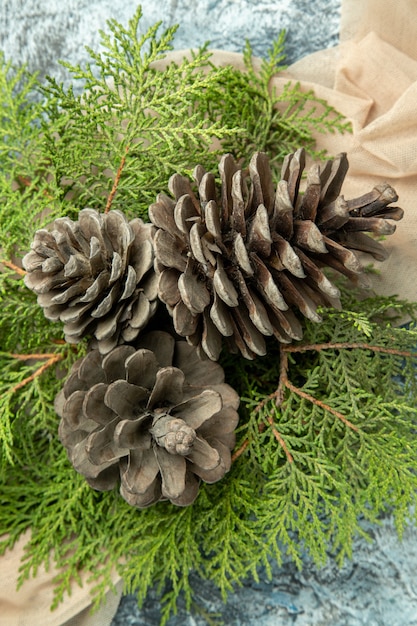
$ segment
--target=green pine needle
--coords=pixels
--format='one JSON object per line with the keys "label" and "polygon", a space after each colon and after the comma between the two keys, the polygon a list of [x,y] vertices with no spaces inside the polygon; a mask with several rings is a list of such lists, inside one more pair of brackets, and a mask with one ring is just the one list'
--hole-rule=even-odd
{"label": "green pine needle", "polygon": [[[377,521],[378,515],[392,508],[399,533],[410,521],[410,507],[416,503],[417,483],[417,441],[415,437],[417,386],[415,375],[417,328],[392,328],[388,308],[393,299],[375,298],[358,303],[348,312],[327,311],[322,325],[307,324],[304,342],[288,348],[288,379],[297,391],[285,387],[282,401],[277,403],[279,382],[280,356],[251,362],[226,356],[224,364],[228,382],[237,379],[242,397],[242,420],[236,452],[243,451],[234,461],[231,472],[217,485],[204,485],[195,504],[183,510],[164,502],[141,512],[130,507],[114,492],[97,494],[73,471],[56,439],[56,427],[49,426],[49,436],[36,440],[36,456],[25,457],[26,473],[18,466],[10,467],[2,486],[2,509],[0,533],[10,532],[11,538],[2,542],[5,549],[29,525],[32,531],[22,580],[52,557],[62,572],[58,577],[55,604],[63,599],[72,579],[77,579],[80,567],[91,573],[97,601],[101,600],[111,581],[111,569],[117,566],[128,592],[136,592],[141,603],[150,587],[158,582],[163,596],[163,624],[174,610],[180,593],[191,607],[192,597],[189,575],[192,571],[213,581],[225,595],[262,565],[269,567],[271,557],[280,561],[286,551],[301,568],[303,552],[307,551],[320,566],[332,552],[340,563],[350,556],[355,535],[362,534],[361,519]],[[366,330],[372,329],[372,338],[355,325],[357,314],[367,321]],[[16,454],[24,455],[21,435],[15,444]],[[384,323],[371,321],[385,309],[387,316]],[[394,303],[400,313],[411,307]]]}

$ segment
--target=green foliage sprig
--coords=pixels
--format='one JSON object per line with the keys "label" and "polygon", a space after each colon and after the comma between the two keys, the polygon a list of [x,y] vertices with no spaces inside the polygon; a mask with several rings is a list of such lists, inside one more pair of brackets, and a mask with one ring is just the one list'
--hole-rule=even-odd
{"label": "green foliage sprig", "polygon": [[229,151],[246,161],[254,148],[268,151],[278,163],[286,153],[298,145],[314,148],[313,132],[345,131],[349,126],[334,109],[290,82],[280,94],[270,89],[271,78],[282,69],[284,37],[275,42],[258,75],[254,70],[249,43],[244,56],[247,71],[243,73],[230,66],[217,67],[212,64],[209,51],[203,47],[177,65],[164,57],[171,49],[176,27],[171,27],[159,35],[159,23],[140,35],[141,10],[140,6],[126,28],[113,20],[109,22],[110,34],[102,33],[102,53],[89,50],[91,62],[85,67],[63,63],[72,76],[74,85],[67,89],[51,77],[45,85],[39,85],[34,77],[0,59],[0,94],[6,106],[2,115],[0,130],[3,141],[0,153],[0,164],[4,173],[0,178],[0,197],[4,198],[0,211],[0,243],[8,252],[29,244],[31,233],[26,225],[32,221],[37,229],[60,214],[75,215],[81,207],[104,208],[120,164],[124,161],[122,180],[112,206],[123,210],[129,217],[138,216],[146,217],[148,207],[159,191],[166,191],[168,178],[175,172],[190,174],[196,163],[204,163],[205,168],[217,172],[217,154]]}
{"label": "green foliage sprig", "polygon": [[271,167],[277,171],[286,155],[291,152],[293,145],[302,145],[316,157],[324,157],[324,152],[315,150],[315,141],[312,131],[323,133],[330,132],[351,132],[350,124],[332,107],[325,101],[316,97],[313,91],[304,92],[300,89],[299,84],[292,81],[287,82],[281,92],[272,84],[273,79],[287,68],[282,63],[285,59],[285,31],[282,31],[278,39],[274,42],[265,59],[261,60],[260,68],[256,70],[254,66],[251,45],[246,41],[243,57],[246,73],[230,68],[231,75],[227,76],[228,86],[226,96],[219,102],[215,100],[209,103],[211,117],[219,116],[231,124],[238,124],[245,120],[245,132],[236,134],[230,138],[226,137],[222,143],[224,152],[230,151],[245,162],[247,154],[260,149],[271,155]]}
{"label": "green foliage sprig", "polygon": [[25,249],[30,245],[33,234],[31,227],[35,230],[44,226],[47,222],[60,214],[56,199],[58,195],[54,178],[50,173],[50,158],[44,149],[44,140],[40,132],[40,127],[44,113],[44,105],[34,98],[38,88],[36,77],[28,74],[24,68],[14,68],[10,62],[6,62],[3,52],[0,51],[0,98],[2,109],[0,120],[0,246],[7,258],[16,250]]}
{"label": "green foliage sprig", "polygon": [[212,580],[225,594],[262,564],[269,570],[271,557],[280,561],[285,551],[300,565],[305,550],[320,565],[330,550],[341,561],[350,554],[355,534],[363,534],[360,518],[376,520],[383,511],[393,508],[399,533],[409,520],[409,507],[416,502],[417,468],[415,347],[417,343],[417,327],[393,328],[394,315],[415,314],[415,307],[390,298],[372,298],[359,302],[345,293],[345,311],[325,311],[322,325],[307,323],[303,343],[279,349],[271,345],[268,358],[252,361],[223,357],[227,380],[242,395],[241,424],[232,469],[222,482],[203,486],[195,504],[182,510],[164,502],[141,512],[130,507],[115,493],[97,493],[73,470],[57,437],[58,422],[52,403],[72,363],[85,352],[85,344],[72,347],[62,342],[62,328],[46,321],[32,293],[23,286],[18,257],[28,249],[34,230],[65,214],[75,215],[84,206],[121,208],[128,216],[144,216],[157,191],[164,191],[172,172],[188,173],[197,162],[215,171],[218,158],[212,141],[244,160],[256,149],[264,149],[278,160],[301,144],[313,148],[313,131],[343,131],[348,127],[333,109],[290,83],[281,94],[270,89],[271,78],[282,68],[284,37],[276,42],[258,74],[254,69],[249,45],[244,53],[246,72],[213,66],[207,49],[199,50],[181,64],[155,68],[170,48],[175,28],[158,36],[158,25],[138,37],[140,9],[126,29],[112,20],[109,35],[103,34],[103,53],[90,52],[92,63],[85,68],[68,66],[76,86],[67,90],[53,80],[41,87],[34,78],[0,59],[0,93],[4,105],[0,123],[0,241],[2,264],[0,274],[0,459],[0,551],[8,550],[25,530],[32,529],[20,581],[35,573],[41,564],[54,561],[59,569],[54,605],[61,601],[82,569],[95,581],[94,593],[97,604],[112,585],[113,567],[124,578],[126,591],[135,591],[142,602],[153,583],[158,583],[163,599],[163,624],[174,609],[180,593],[191,605],[190,571]]}
{"label": "green foliage sprig", "polygon": [[[251,362],[225,356],[224,365],[228,381],[240,391],[242,399],[242,423],[231,472],[220,483],[204,486],[195,504],[182,510],[164,502],[142,512],[132,509],[114,493],[96,493],[73,471],[56,439],[55,428],[48,423],[49,443],[42,439],[35,442],[36,454],[25,454],[25,474],[19,464],[9,469],[3,481],[0,533],[11,533],[2,543],[3,550],[29,525],[32,531],[21,581],[52,557],[60,569],[57,583],[55,603],[60,601],[81,568],[91,573],[98,603],[111,583],[112,567],[116,567],[126,583],[126,591],[135,591],[142,602],[150,586],[157,582],[163,595],[163,624],[174,610],[180,593],[184,593],[188,607],[193,597],[189,577],[191,571],[214,581],[224,595],[251,573],[254,577],[261,563],[269,570],[271,557],[281,561],[286,552],[300,565],[305,550],[320,565],[331,551],[341,563],[351,552],[355,534],[363,534],[361,519],[377,520],[379,514],[392,508],[399,533],[410,520],[410,505],[416,504],[417,484],[417,441],[415,436],[417,385],[415,373],[417,330],[414,324],[407,328],[393,328],[390,321],[392,298],[372,298],[359,303],[351,299],[348,311],[327,311],[322,325],[308,323],[303,343],[270,351],[270,358]],[[14,444],[17,456],[24,455],[22,435]],[[397,312],[409,311],[411,306],[396,302]]]}

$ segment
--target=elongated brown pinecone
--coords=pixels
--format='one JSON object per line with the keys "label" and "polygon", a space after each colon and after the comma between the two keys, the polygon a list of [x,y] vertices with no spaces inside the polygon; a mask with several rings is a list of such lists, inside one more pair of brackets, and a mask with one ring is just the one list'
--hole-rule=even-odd
{"label": "elongated brown pinecone", "polygon": [[155,267],[159,275],[158,295],[172,313],[175,330],[212,359],[217,361],[224,336],[233,352],[239,351],[247,358],[266,354],[265,337],[273,335],[282,343],[302,338],[302,327],[293,310],[298,310],[310,320],[319,321],[318,306],[340,306],[339,291],[320,268],[328,266],[354,280],[360,276],[363,270],[354,250],[366,251],[380,261],[387,257],[383,246],[364,232],[369,231],[377,235],[389,235],[396,229],[390,220],[400,220],[403,214],[400,208],[387,206],[398,199],[394,189],[387,184],[380,185],[358,199],[346,200],[339,193],[348,168],[347,154],[341,154],[323,166],[314,165],[308,170],[305,192],[300,193],[300,181],[305,165],[304,149],[285,158],[281,179],[275,191],[267,156],[263,153],[255,153],[249,165],[249,176],[245,175],[230,154],[224,155],[219,164],[222,191],[217,195],[214,176],[198,166],[193,170],[199,196],[193,192],[189,179],[175,174],[170,181],[170,190],[175,200],[161,194],[149,210],[149,217],[157,229],[154,237]]}
{"label": "elongated brown pinecone", "polygon": [[110,490],[121,480],[120,493],[129,504],[141,508],[167,498],[176,505],[184,506],[193,502],[197,495],[200,480],[210,483],[220,480],[231,466],[231,450],[235,443],[234,430],[238,421],[239,396],[225,381],[221,365],[208,360],[200,360],[195,349],[184,341],[177,341],[166,332],[154,331],[139,336],[137,349],[127,345],[118,346],[104,357],[96,350],[91,351],[74,365],[71,373],[55,402],[56,411],[60,415],[59,436],[76,470],[84,476],[92,487],[99,490]]}
{"label": "elongated brown pinecone", "polygon": [[128,342],[134,340],[156,310],[157,304],[157,280],[153,267],[152,226],[137,218],[129,222],[121,211],[113,210],[106,214],[101,214],[92,209],[82,209],[76,222],[66,218],[56,219],[50,230],[43,229],[36,232],[30,251],[23,259],[23,265],[26,270],[25,284],[38,295],[38,303],[43,307],[45,316],[51,320],[63,322],[66,342],[77,343],[85,335],[94,335],[100,351],[105,354],[120,342]]}

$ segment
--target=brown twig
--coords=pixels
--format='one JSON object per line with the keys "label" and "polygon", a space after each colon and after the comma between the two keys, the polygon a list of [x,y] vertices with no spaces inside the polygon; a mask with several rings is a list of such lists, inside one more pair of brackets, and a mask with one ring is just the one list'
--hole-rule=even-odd
{"label": "brown twig", "polygon": [[[254,412],[256,413],[260,412],[269,401],[275,398],[277,405],[281,404],[283,400],[284,381],[287,380],[288,357],[282,350],[280,353],[280,375],[278,389],[266,397],[255,407]],[[293,463],[293,458],[287,447],[285,442],[281,435],[275,427],[273,418],[269,415],[266,419],[272,430],[274,436],[285,452],[288,462]],[[246,438],[240,447],[232,456],[232,462],[241,456],[248,446],[250,442],[249,438]],[[264,422],[258,424],[258,431],[259,433],[263,432],[266,426]]]}
{"label": "brown twig", "polygon": [[[275,427],[274,422],[272,416],[269,415],[266,420],[270,426],[275,438],[279,443],[283,449],[286,455],[288,462],[293,463],[293,458],[282,436]],[[248,446],[250,442],[249,437],[243,441],[240,447],[236,450],[232,456],[232,463],[236,460],[241,456]],[[270,400],[277,396],[275,391],[274,393],[267,397],[255,407],[255,412],[259,412],[267,403]],[[264,422],[258,423],[258,432],[261,433],[264,431],[266,426]]]}
{"label": "brown twig", "polygon": [[267,416],[267,420],[276,439],[283,449],[286,455],[287,459],[289,463],[293,463],[293,458],[287,447],[285,442],[281,435],[276,428],[275,428],[273,419],[271,415]]}
{"label": "brown twig", "polygon": [[106,206],[104,212],[107,213],[109,212],[120,181],[121,175],[125,165],[126,160],[126,156],[130,146],[126,146],[125,153],[122,158],[118,169],[115,178],[112,189],[107,200]]}
{"label": "brown twig", "polygon": [[342,342],[338,343],[329,343],[283,346],[282,351],[289,353],[299,353],[307,351],[320,351],[328,349],[366,349],[375,352],[383,353],[406,357],[417,357],[417,353],[389,348],[382,346],[376,346],[365,343],[359,343]]}
{"label": "brown twig", "polygon": [[57,356],[56,353],[30,353],[28,354],[12,353],[7,354],[12,358],[19,360],[34,360],[51,359]]}
{"label": "brown twig", "polygon": [[376,346],[361,342],[337,342],[335,343],[328,343],[301,345],[295,345],[283,346],[281,352],[281,365],[280,378],[278,388],[275,394],[278,405],[282,403],[283,393],[283,389],[287,388],[298,396],[327,411],[339,419],[347,426],[356,432],[359,431],[358,427],[351,423],[343,414],[292,384],[288,379],[288,358],[285,353],[300,353],[308,351],[320,351],[328,349],[366,349],[371,351],[405,357],[413,357],[417,356],[415,353],[382,346]]}
{"label": "brown twig", "polygon": [[18,383],[7,392],[13,394],[20,389],[37,378],[45,371],[50,367],[63,359],[63,354],[50,353],[48,354],[11,354],[12,357],[20,360],[41,359],[47,358],[47,361],[40,366],[35,372]]}
{"label": "brown twig", "polygon": [[[307,393],[290,382],[288,378],[288,353],[300,353],[308,351],[319,351],[329,349],[366,349],[371,351],[405,357],[413,357],[417,355],[411,352],[364,343],[354,342],[340,342],[338,343],[328,343],[301,345],[296,345],[282,346],[280,353],[280,368],[279,383],[277,389],[262,400],[255,408],[255,413],[260,412],[269,401],[275,399],[276,405],[281,406],[284,400],[284,390],[288,389],[295,394],[335,416],[349,428],[355,432],[359,432],[359,428],[346,418],[343,414],[322,401]],[[293,458],[287,447],[283,438],[274,425],[273,417],[269,415],[266,419],[271,428],[274,435],[286,454],[288,462],[293,462]],[[246,438],[232,456],[232,461],[234,461],[242,455],[250,444],[250,439]],[[265,427],[265,423],[260,423],[257,431],[262,432]]]}
{"label": "brown twig", "polygon": [[[291,352],[302,352],[301,348],[313,350],[318,350],[338,346],[341,348],[351,347],[355,344],[313,344],[310,346],[283,346],[281,352],[280,378],[278,387],[275,393],[276,402],[279,407],[282,404],[284,395],[284,388],[288,389],[300,397],[309,401],[334,415],[354,431],[358,432],[359,429],[354,425],[341,413],[320,400],[302,390],[291,383],[288,378],[288,358],[287,354]],[[355,345],[355,347],[359,347],[359,344]]]}
{"label": "brown twig", "polygon": [[29,178],[25,176],[18,175],[17,178],[18,183],[25,187],[30,187],[32,183],[32,180]]}
{"label": "brown twig", "polygon": [[25,276],[27,272],[12,262],[1,258],[0,263],[12,270],[21,276]]}
{"label": "brown twig", "polygon": [[280,366],[279,381],[277,389],[272,396],[275,397],[276,405],[281,406],[284,400],[284,392],[285,384],[288,380],[288,357],[286,352],[281,349],[280,354]]}
{"label": "brown twig", "polygon": [[245,451],[249,444],[249,438],[245,439],[243,443],[233,454],[231,458],[232,463],[236,461],[244,452]]}
{"label": "brown twig", "polygon": [[313,404],[329,412],[336,417],[342,421],[343,423],[356,432],[359,431],[358,427],[353,424],[341,413],[320,400],[317,399],[313,396],[303,391],[297,387],[292,384],[289,380],[285,380],[285,387],[300,397],[307,400]]}
{"label": "brown twig", "polygon": [[[26,187],[28,188],[32,185],[33,181],[28,177],[26,177],[18,175],[16,180],[22,187]],[[45,189],[42,192],[44,196],[52,200],[54,199],[54,196]],[[39,187],[35,187],[35,191],[39,191]]]}
{"label": "brown twig", "polygon": [[[241,456],[248,446],[250,442],[249,438],[248,438],[243,441],[243,442],[239,448],[233,453],[232,458],[232,463],[236,460]],[[258,424],[258,432],[261,433],[264,431],[266,426],[264,422],[262,422]],[[257,410],[257,406],[255,410],[256,411]]]}

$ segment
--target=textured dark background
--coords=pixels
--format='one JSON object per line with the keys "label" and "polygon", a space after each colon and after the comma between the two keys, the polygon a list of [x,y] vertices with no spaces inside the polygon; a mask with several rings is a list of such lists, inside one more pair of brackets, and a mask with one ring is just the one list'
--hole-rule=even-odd
{"label": "textured dark background", "polygon": [[[241,52],[246,39],[250,41],[256,55],[262,56],[283,28],[287,31],[287,62],[292,62],[311,52],[337,44],[339,26],[340,0],[142,0],[143,17],[142,30],[162,20],[164,27],[174,24],[180,24],[174,43],[176,49],[198,47],[209,40],[212,48]],[[39,71],[40,75],[51,74],[63,81],[68,76],[58,63],[59,58],[74,63],[82,62],[87,56],[83,46],[87,45],[94,49],[98,48],[100,40],[98,30],[106,28],[106,20],[113,17],[125,25],[137,6],[136,0],[0,0],[0,47],[11,58],[28,63],[30,70]]]}
{"label": "textured dark background", "polygon": [[[364,525],[374,538],[373,544],[360,539],[356,540],[353,558],[340,571],[331,559],[321,571],[314,567],[306,557],[303,571],[299,573],[291,562],[275,568],[272,582],[261,572],[258,584],[249,580],[223,604],[216,590],[207,582],[194,578],[196,609],[191,615],[180,609],[179,614],[170,620],[169,626],[204,626],[211,624],[232,626],[417,626],[417,585],[415,578],[417,559],[416,533],[414,529],[407,530],[402,543],[398,541],[391,519],[387,517],[377,526]],[[174,43],[176,49],[196,47],[210,40],[212,48],[241,52],[246,38],[251,42],[255,54],[262,56],[283,28],[287,30],[287,61],[291,63],[314,51],[337,45],[341,0],[143,0],[143,31],[160,19],[165,25],[180,24]],[[0,0],[0,48],[14,61],[27,63],[30,70],[39,72],[41,77],[49,73],[65,83],[69,78],[57,60],[64,59],[72,63],[83,63],[88,57],[84,45],[97,49],[100,41],[98,30],[106,28],[106,20],[112,17],[125,24],[134,12],[137,3],[126,0]],[[132,595],[123,598],[111,626],[157,626],[159,622],[159,606],[153,591],[140,612]],[[204,611],[218,616],[211,622],[203,616]]]}

